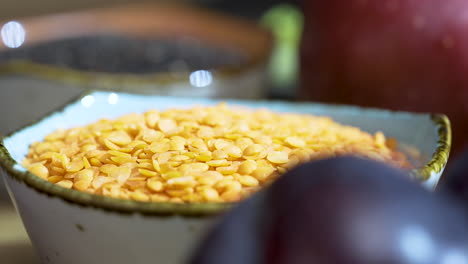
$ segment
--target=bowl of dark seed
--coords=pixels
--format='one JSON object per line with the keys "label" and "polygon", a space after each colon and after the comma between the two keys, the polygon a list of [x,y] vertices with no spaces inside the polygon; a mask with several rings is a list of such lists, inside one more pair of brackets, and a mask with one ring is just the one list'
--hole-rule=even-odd
{"label": "bowl of dark seed", "polygon": [[270,33],[253,22],[231,17],[207,10],[183,5],[165,4],[140,4],[113,7],[31,18],[3,23],[3,46],[0,44],[0,75],[28,76],[87,88],[166,95],[239,98],[250,99],[265,97],[265,66],[271,52],[272,40]]}

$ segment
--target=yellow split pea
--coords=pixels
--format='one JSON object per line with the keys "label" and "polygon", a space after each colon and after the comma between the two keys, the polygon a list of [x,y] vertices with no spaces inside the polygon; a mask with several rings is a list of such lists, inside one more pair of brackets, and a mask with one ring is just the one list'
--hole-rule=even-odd
{"label": "yellow split pea", "polygon": [[32,173],[44,179],[63,187],[117,198],[159,202],[236,202],[255,192],[297,164],[314,159],[349,154],[358,155],[383,161],[399,167],[407,167],[407,161],[401,153],[395,151],[381,132],[372,135],[353,127],[341,125],[326,117],[294,114],[278,114],[264,109],[251,110],[219,104],[214,106],[158,111],[152,110],[142,114],[130,114],[114,120],[103,119],[87,126],[57,131],[47,136],[43,142],[33,143],[23,164]]}

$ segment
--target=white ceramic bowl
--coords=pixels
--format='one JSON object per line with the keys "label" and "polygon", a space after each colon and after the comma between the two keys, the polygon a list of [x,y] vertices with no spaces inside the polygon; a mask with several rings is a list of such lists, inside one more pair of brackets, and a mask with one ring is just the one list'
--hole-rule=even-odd
{"label": "white ceramic bowl", "polygon": [[[134,95],[119,93],[93,92],[39,121],[4,138],[0,147],[0,161],[4,170],[6,185],[31,239],[43,263],[78,264],[110,263],[117,264],[140,263],[183,263],[200,236],[220,212],[232,205],[228,204],[183,204],[149,203],[121,200],[66,189],[43,180],[26,171],[19,163],[25,157],[30,143],[41,140],[47,134],[58,128],[66,128],[89,123],[101,118],[113,118],[129,112],[142,112],[150,108],[165,109],[170,107],[185,108],[197,104],[205,105],[217,103],[218,100]],[[417,148],[422,153],[422,165],[411,173],[421,178],[427,187],[432,188],[436,185],[447,161],[451,138],[449,122],[445,116],[440,115],[418,114],[342,106],[337,106],[303,103],[231,101],[226,101],[231,104],[243,105],[254,108],[265,107],[278,112],[289,112],[310,113],[330,116],[339,122],[357,126],[369,132],[380,130],[404,144]]]}

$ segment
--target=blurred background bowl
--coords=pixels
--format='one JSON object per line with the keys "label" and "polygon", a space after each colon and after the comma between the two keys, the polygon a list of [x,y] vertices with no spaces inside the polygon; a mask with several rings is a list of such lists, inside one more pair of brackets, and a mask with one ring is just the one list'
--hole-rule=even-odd
{"label": "blurred background bowl", "polygon": [[[160,3],[126,5],[21,19],[2,23],[0,51],[0,87],[4,87],[0,101],[0,112],[5,114],[0,115],[0,135],[4,135],[39,118],[87,89],[125,91],[136,93],[198,97],[256,99],[267,97],[266,69],[273,46],[273,39],[268,30],[251,21],[188,5]],[[7,197],[2,183],[0,181],[0,197]]]}
{"label": "blurred background bowl", "polygon": [[166,95],[243,98],[261,98],[265,96],[265,70],[272,48],[272,38],[270,33],[255,23],[191,6],[159,3],[151,4],[128,5],[26,19],[5,24],[3,38],[6,47],[0,48],[0,74],[24,74],[94,89],[106,89]]}

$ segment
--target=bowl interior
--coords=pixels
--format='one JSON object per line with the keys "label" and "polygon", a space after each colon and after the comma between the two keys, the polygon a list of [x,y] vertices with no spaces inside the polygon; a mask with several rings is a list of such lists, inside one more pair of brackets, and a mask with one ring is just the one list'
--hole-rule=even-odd
{"label": "bowl interior", "polygon": [[[103,118],[115,118],[128,113],[145,111],[149,109],[187,108],[197,105],[209,105],[219,103],[220,100],[197,98],[166,97],[105,92],[93,92],[68,105],[61,111],[56,112],[46,117],[40,121],[32,125],[12,134],[4,139],[4,145],[13,159],[19,164],[27,154],[29,145],[35,141],[40,141],[48,134],[57,129],[85,125]],[[304,113],[329,116],[342,123],[359,127],[364,130],[370,132],[383,131],[387,136],[397,139],[400,144],[411,146],[419,150],[423,164],[429,162],[438,146],[438,138],[437,127],[429,114],[416,114],[373,109],[364,109],[356,107],[301,103],[294,103],[262,101],[222,100],[230,104],[245,106],[252,108],[267,108],[274,111]],[[17,164],[13,168],[21,172],[27,171],[21,166]],[[436,184],[438,179],[430,183],[430,185]]]}

